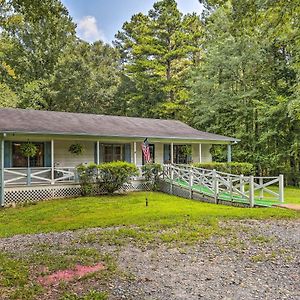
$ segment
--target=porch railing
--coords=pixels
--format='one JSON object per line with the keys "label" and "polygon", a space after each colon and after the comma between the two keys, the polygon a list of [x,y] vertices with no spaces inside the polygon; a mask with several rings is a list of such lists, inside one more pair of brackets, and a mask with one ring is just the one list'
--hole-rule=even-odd
{"label": "porch railing", "polygon": [[64,183],[68,182],[71,183],[76,181],[75,168],[67,167],[55,167],[53,168],[36,167],[32,168],[4,168],[4,186],[13,185],[21,185],[44,184],[49,184]]}

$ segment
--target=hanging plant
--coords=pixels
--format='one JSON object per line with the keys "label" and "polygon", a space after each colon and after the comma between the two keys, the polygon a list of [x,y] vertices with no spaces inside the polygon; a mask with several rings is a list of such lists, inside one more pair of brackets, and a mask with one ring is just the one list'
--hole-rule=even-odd
{"label": "hanging plant", "polygon": [[21,154],[26,157],[34,157],[36,155],[37,151],[37,146],[32,143],[29,142],[21,144],[20,149]]}
{"label": "hanging plant", "polygon": [[30,158],[35,156],[38,150],[36,145],[32,143],[29,142],[21,144],[20,149],[21,154],[25,157],[27,157],[28,165],[29,168],[30,166]]}
{"label": "hanging plant", "polygon": [[77,143],[78,144],[71,144],[69,148],[69,152],[75,155],[81,155],[83,153],[83,149],[84,150],[82,145]]}

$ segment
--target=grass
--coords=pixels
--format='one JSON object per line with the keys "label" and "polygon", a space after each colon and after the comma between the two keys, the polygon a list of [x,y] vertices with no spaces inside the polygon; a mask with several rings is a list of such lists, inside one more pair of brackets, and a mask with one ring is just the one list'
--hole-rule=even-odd
{"label": "grass", "polygon": [[[106,269],[81,279],[71,286],[83,285],[80,294],[66,284],[59,284],[58,290],[61,300],[107,300],[109,295],[105,286],[115,276],[130,279],[130,275],[119,271],[114,257],[99,250],[99,245],[106,244],[116,246],[128,244],[136,244],[141,247],[155,247],[160,244],[175,245],[180,249],[184,249],[184,245],[205,241],[212,236],[228,237],[234,247],[245,247],[237,238],[231,239],[234,235],[235,228],[220,226],[219,221],[223,220],[252,219],[281,219],[300,218],[300,213],[295,211],[277,208],[258,208],[252,209],[210,204],[177,197],[161,193],[148,193],[149,207],[145,206],[146,193],[142,192],[125,195],[75,198],[40,202],[34,205],[0,210],[0,237],[8,237],[13,235],[72,230],[96,227],[103,228],[92,232],[83,232],[74,240],[65,245],[42,243],[32,246],[32,250],[16,255],[0,252],[0,294],[6,299],[36,299],[45,292],[45,288],[38,284],[37,278],[59,270],[73,268],[76,264],[93,265],[100,261],[104,263]],[[251,257],[251,261],[258,262],[274,259],[273,255],[259,253]],[[261,235],[253,236],[251,242],[261,245],[269,243],[272,238]],[[103,290],[93,290],[89,282],[103,283]]]}
{"label": "grass", "polygon": [[72,199],[57,200],[47,201],[24,207],[2,209],[0,212],[0,237],[6,237],[18,234],[27,234],[34,233],[73,230],[83,228],[100,227],[125,226],[135,226],[168,228],[183,224],[191,224],[204,225],[210,223],[215,223],[220,219],[256,219],[279,218],[297,218],[300,216],[299,212],[276,208],[257,208],[253,209],[209,204],[185,199],[161,193],[151,193],[148,195],[149,201],[149,206],[145,207],[145,193],[143,192],[126,195],[91,197],[84,197]]}
{"label": "grass", "polygon": [[294,187],[286,187],[285,190],[285,203],[287,203],[300,204],[300,188]]}

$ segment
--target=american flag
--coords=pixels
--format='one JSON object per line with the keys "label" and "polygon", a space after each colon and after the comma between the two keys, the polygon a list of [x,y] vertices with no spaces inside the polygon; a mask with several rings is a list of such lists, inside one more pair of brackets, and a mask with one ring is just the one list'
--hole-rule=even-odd
{"label": "american flag", "polygon": [[144,159],[145,163],[149,163],[151,160],[150,150],[149,143],[147,139],[147,137],[142,144],[142,152],[143,150]]}

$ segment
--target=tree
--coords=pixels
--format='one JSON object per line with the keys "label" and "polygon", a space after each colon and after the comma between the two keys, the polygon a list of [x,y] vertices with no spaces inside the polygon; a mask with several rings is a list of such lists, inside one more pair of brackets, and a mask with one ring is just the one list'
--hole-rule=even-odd
{"label": "tree", "polygon": [[172,117],[183,118],[187,115],[188,107],[187,108],[188,93],[185,80],[190,67],[198,64],[201,58],[202,52],[201,47],[203,36],[203,31],[202,24],[199,17],[195,14],[184,15],[179,11],[175,0],[163,0],[155,3],[147,15],[141,14],[137,14],[132,17],[130,22],[124,23],[122,31],[119,31],[116,37],[115,45],[121,54],[123,70],[125,76],[123,85],[126,89],[123,94],[127,107],[127,114],[154,117]]}
{"label": "tree", "polygon": [[68,43],[75,37],[75,27],[66,9],[59,0],[48,0],[44,1],[32,0],[1,0],[3,8],[0,12],[0,26],[2,30],[2,37],[6,39],[11,46],[3,51],[3,60],[15,71],[16,79],[9,77],[4,78],[4,82],[8,84],[12,90],[18,92],[29,82],[48,78],[52,73],[60,55],[63,51]]}
{"label": "tree", "polygon": [[[236,148],[235,155],[236,160],[245,160],[255,164],[260,174],[271,174],[281,172],[292,173],[294,180],[299,168],[299,120],[297,116],[298,103],[296,90],[298,85],[297,74],[297,68],[299,60],[297,48],[299,44],[299,30],[297,14],[299,11],[294,2],[286,4],[281,1],[248,1],[242,3],[238,1],[217,1],[207,1],[214,6],[206,16],[206,33],[207,39],[205,45],[206,55],[201,66],[191,77],[191,85],[193,93],[192,101],[194,118],[194,124],[199,128],[210,130],[221,134],[236,135],[242,140]],[[220,160],[223,153],[217,152],[217,156]],[[283,9],[285,15],[284,19],[281,13]]]}
{"label": "tree", "polygon": [[0,108],[5,107],[16,107],[18,102],[18,98],[16,94],[12,91],[10,89],[7,85],[0,83]]}
{"label": "tree", "polygon": [[76,112],[97,113],[113,113],[112,109],[114,101],[117,101],[115,96],[118,90],[119,83],[118,58],[118,52],[110,46],[99,41],[92,44],[79,40],[72,44],[61,54],[52,74],[47,80],[37,80],[25,85],[20,96],[22,107],[26,108],[30,107],[36,109]]}

